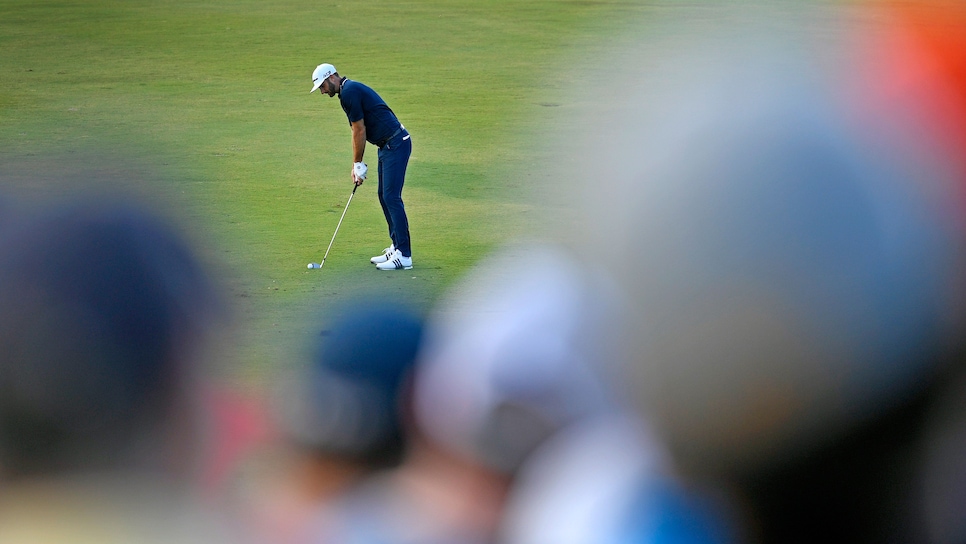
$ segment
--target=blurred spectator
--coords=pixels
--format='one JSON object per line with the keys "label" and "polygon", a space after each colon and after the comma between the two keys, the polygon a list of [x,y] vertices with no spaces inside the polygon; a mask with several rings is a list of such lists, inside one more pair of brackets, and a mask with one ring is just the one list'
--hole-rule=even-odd
{"label": "blurred spectator", "polygon": [[[863,5],[755,5],[698,3],[666,10],[676,16],[660,21],[660,36],[617,54],[618,64],[600,72],[607,81],[575,123],[608,127],[576,139],[580,160],[554,178],[554,189],[579,206],[582,219],[560,230],[581,255],[611,272],[634,312],[625,344],[631,363],[616,383],[634,396],[689,482],[730,494],[749,540],[763,542],[954,542],[964,534],[952,511],[962,511],[962,439],[952,422],[963,421],[953,378],[963,373],[964,245],[961,125],[961,74],[963,25],[962,8],[928,1],[931,24],[917,29],[937,48],[887,49],[911,55],[900,59],[864,45],[898,37],[896,20],[916,28],[916,9],[885,9],[895,3]],[[570,179],[572,189],[560,191],[559,179]],[[607,179],[607,192],[588,180]],[[917,76],[899,82],[888,75]]]}
{"label": "blurred spectator", "polygon": [[488,256],[442,299],[428,330],[426,346],[420,358],[423,363],[417,376],[415,404],[417,425],[427,437],[453,451],[505,473],[512,473],[544,439],[568,424],[590,416],[615,412],[619,406],[595,369],[595,364],[614,361],[619,351],[610,341],[608,328],[616,317],[616,304],[602,279],[592,287],[592,276],[564,251],[549,245],[521,243],[509,246]]}
{"label": "blurred spectator", "polygon": [[[503,248],[489,255],[441,302],[429,333],[416,391],[416,421],[430,442],[467,463],[480,464],[507,487],[503,497],[495,496],[487,506],[493,512],[487,524],[476,527],[476,539],[463,542],[525,541],[534,533],[549,542],[566,535],[561,544],[580,538],[581,519],[568,519],[565,505],[594,494],[608,494],[610,481],[579,491],[566,487],[581,477],[586,466],[569,466],[573,473],[554,474],[566,479],[551,479],[562,493],[556,496],[534,478],[526,477],[526,491],[521,491],[520,473],[527,473],[527,461],[563,430],[589,419],[605,420],[617,414],[617,404],[592,369],[592,362],[613,355],[604,335],[613,310],[606,289],[592,290],[583,269],[566,253],[549,245],[523,243]],[[615,464],[612,468],[627,478],[621,485],[631,485],[639,462],[635,459],[630,466]],[[607,533],[601,519],[595,519],[598,537]],[[559,510],[548,513],[541,509],[551,502]],[[515,513],[510,527],[506,527],[507,513]],[[637,445],[628,437],[627,445]],[[461,534],[457,526],[450,532]]]}
{"label": "blurred spectator", "polygon": [[259,452],[248,464],[242,494],[249,519],[266,542],[317,542],[330,532],[333,523],[330,504],[355,487],[361,479],[377,471],[397,465],[407,448],[408,438],[404,428],[402,408],[406,403],[416,356],[422,333],[422,320],[412,309],[382,300],[352,299],[326,319],[327,325],[314,340],[311,363],[295,369],[281,379],[271,400],[271,410],[277,434],[276,443]]}
{"label": "blurred spectator", "polygon": [[519,244],[494,253],[455,286],[434,311],[417,367],[413,403],[414,425],[412,446],[400,467],[369,478],[338,506],[340,525],[329,542],[436,543],[537,543],[620,542],[627,533],[625,517],[646,510],[637,503],[650,484],[665,480],[673,488],[673,476],[641,423],[621,410],[620,405],[598,376],[594,365],[617,356],[609,331],[617,314],[608,290],[561,249],[539,244]]}
{"label": "blurred spectator", "polygon": [[137,204],[103,201],[51,206],[12,218],[0,233],[0,361],[0,542],[217,542],[233,540],[219,517],[203,508],[194,496],[200,437],[196,392],[207,341],[222,312],[216,292],[195,256],[173,227]]}

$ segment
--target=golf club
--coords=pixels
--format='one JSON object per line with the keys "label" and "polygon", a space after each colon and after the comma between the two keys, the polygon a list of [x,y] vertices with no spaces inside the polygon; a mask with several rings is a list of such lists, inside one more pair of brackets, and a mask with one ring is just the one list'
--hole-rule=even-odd
{"label": "golf club", "polygon": [[353,189],[347,202],[345,208],[334,232],[331,240],[320,264],[312,263],[307,264],[309,269],[317,268],[320,269],[324,266],[325,261],[334,241],[343,220],[353,197],[359,184],[355,184]]}

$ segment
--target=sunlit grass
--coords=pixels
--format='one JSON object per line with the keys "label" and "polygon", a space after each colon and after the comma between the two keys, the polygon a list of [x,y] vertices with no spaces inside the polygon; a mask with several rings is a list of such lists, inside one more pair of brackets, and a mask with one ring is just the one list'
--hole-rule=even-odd
{"label": "sunlit grass", "polygon": [[[105,164],[70,165],[71,161],[109,162],[125,158],[153,175],[132,175],[131,184],[150,183],[154,192],[174,199],[179,216],[204,231],[198,237],[238,308],[237,373],[255,377],[293,359],[315,323],[309,317],[348,293],[387,291],[425,307],[492,245],[526,232],[534,203],[519,199],[526,184],[533,136],[572,89],[575,75],[565,61],[608,39],[612,31],[646,9],[635,2],[439,0],[344,2],[293,1],[2,1],[0,7],[0,171],[6,193],[45,197],[44,190],[24,181],[27,170],[41,177],[70,178],[69,172],[112,170]],[[369,84],[384,97],[413,135],[414,147],[404,194],[410,218],[416,269],[405,273],[378,273],[367,261],[389,242],[372,179],[357,192],[323,271],[307,271],[306,262],[320,260],[349,195],[350,146],[348,124],[337,100],[308,93],[311,70],[320,62],[333,62],[343,75]],[[374,168],[377,150],[368,148],[365,158]],[[58,166],[42,159],[45,155],[57,158]]]}

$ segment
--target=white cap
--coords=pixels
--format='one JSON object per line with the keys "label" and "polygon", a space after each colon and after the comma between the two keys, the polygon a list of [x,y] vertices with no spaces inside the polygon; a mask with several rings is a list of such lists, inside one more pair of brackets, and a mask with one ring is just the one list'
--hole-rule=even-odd
{"label": "white cap", "polygon": [[607,360],[611,338],[606,334],[611,300],[593,288],[603,286],[603,281],[591,282],[589,273],[561,249],[547,245],[509,245],[492,254],[445,297],[430,322],[414,386],[414,414],[417,425],[432,440],[455,453],[481,462],[494,469],[511,473],[544,438],[567,425],[588,416],[610,411],[613,406],[610,393],[599,379],[595,365]]}
{"label": "white cap", "polygon": [[313,82],[313,86],[310,93],[318,89],[321,85],[328,77],[337,72],[334,66],[330,64],[324,63],[317,66],[312,75]]}

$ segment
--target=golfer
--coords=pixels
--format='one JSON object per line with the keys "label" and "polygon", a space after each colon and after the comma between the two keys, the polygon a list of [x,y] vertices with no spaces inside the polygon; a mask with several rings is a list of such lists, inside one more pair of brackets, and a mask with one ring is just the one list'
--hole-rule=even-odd
{"label": "golfer", "polygon": [[405,179],[405,175],[412,148],[410,135],[381,97],[371,88],[361,83],[340,76],[332,64],[320,64],[314,71],[312,93],[317,89],[331,97],[339,95],[340,103],[348,118],[352,133],[353,166],[351,174],[353,182],[357,185],[362,184],[367,174],[367,166],[363,161],[366,140],[378,148],[378,196],[388,225],[391,244],[381,254],[370,259],[379,270],[400,270],[413,268],[408,221],[401,195]]}

